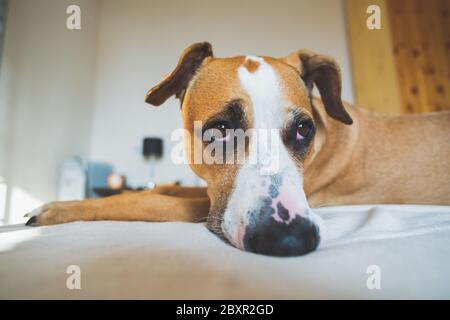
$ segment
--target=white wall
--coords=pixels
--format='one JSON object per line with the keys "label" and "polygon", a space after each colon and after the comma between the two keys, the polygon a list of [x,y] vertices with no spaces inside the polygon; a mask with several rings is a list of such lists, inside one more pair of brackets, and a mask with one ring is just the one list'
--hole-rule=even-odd
{"label": "white wall", "polygon": [[[0,169],[5,177],[10,191],[11,222],[18,221],[25,211],[31,209],[37,204],[55,199],[59,170],[62,160],[74,154],[88,156],[92,115],[92,99],[96,53],[96,2],[85,0],[80,1],[68,0],[14,0],[10,1],[0,82],[0,107],[3,124],[7,129],[3,131],[3,144]],[[82,20],[82,31],[71,31],[66,28],[66,7],[70,4],[78,4],[83,7]]]}
{"label": "white wall", "polygon": [[[178,101],[173,98],[160,108],[154,108],[144,103],[144,96],[147,90],[163,78],[175,65],[182,50],[193,42],[206,40],[212,42],[216,56],[246,55],[250,54],[283,56],[296,49],[307,48],[334,56],[341,65],[343,73],[343,95],[346,100],[353,101],[348,52],[343,13],[342,2],[334,0],[321,1],[299,0],[235,0],[231,1],[197,0],[182,1],[178,0],[153,1],[143,0],[104,0],[99,2],[99,37],[96,92],[94,105],[95,111],[92,127],[91,157],[96,160],[112,161],[118,170],[126,174],[132,184],[139,185],[145,182],[146,167],[140,154],[141,140],[144,135],[155,135],[164,137],[168,143],[172,130],[181,126]],[[169,182],[182,178],[185,183],[193,183],[193,175],[186,166],[174,166],[170,161],[168,151],[166,157],[158,169],[160,181]]]}

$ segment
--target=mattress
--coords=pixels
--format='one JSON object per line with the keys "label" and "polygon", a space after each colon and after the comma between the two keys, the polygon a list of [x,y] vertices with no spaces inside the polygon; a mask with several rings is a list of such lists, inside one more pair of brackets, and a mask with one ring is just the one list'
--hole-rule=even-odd
{"label": "mattress", "polygon": [[[327,225],[327,238],[317,251],[300,257],[270,257],[241,251],[230,246],[208,231],[203,224],[184,223],[114,222],[110,221],[80,222],[41,227],[28,227],[17,225],[0,227],[0,299],[53,299],[313,299],[415,299],[450,299],[450,206],[391,205],[331,207],[316,209]],[[69,284],[76,272],[80,286],[78,290]]]}

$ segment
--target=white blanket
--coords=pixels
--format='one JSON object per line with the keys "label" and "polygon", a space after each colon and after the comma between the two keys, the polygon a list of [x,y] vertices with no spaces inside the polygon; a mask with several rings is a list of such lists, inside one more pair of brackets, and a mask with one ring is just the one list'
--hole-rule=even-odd
{"label": "white blanket", "polygon": [[[21,225],[0,227],[0,298],[77,298],[214,299],[247,298],[251,299],[370,298],[450,298],[450,207],[438,206],[400,206],[352,206],[323,208],[316,210],[324,219],[328,230],[328,238],[318,251],[301,257],[279,258],[258,255],[241,251],[226,244],[208,231],[203,224],[126,222],[78,222],[61,225],[34,228]],[[67,267],[75,264],[81,269],[81,290],[66,288]]]}

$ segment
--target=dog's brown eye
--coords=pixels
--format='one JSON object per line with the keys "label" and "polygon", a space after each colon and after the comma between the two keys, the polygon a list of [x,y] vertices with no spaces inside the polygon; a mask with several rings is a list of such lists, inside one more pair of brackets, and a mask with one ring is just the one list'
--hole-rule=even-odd
{"label": "dog's brown eye", "polygon": [[217,141],[223,141],[227,140],[228,137],[230,132],[229,131],[231,128],[230,124],[226,121],[220,121],[211,126],[208,130],[212,130],[212,140]]}
{"label": "dog's brown eye", "polygon": [[227,124],[229,123],[223,122],[218,122],[220,123],[216,124],[215,128],[219,130],[224,134],[226,134],[226,129],[230,129],[229,125]]}
{"label": "dog's brown eye", "polygon": [[312,130],[312,126],[310,122],[306,121],[303,121],[298,124],[297,129],[296,138],[297,140],[301,140],[307,138],[311,134]]}

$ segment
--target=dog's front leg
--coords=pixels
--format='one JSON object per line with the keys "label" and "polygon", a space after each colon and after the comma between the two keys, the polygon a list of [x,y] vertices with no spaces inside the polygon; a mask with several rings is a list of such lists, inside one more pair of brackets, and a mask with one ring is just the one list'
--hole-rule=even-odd
{"label": "dog's front leg", "polygon": [[207,217],[210,205],[209,198],[205,197],[180,197],[157,193],[152,190],[137,192],[131,192],[105,198],[77,201],[53,202],[45,205],[25,215],[30,218],[26,224],[33,226],[48,225],[79,221],[115,220],[124,221],[152,221],[156,222],[171,221],[197,222]]}

